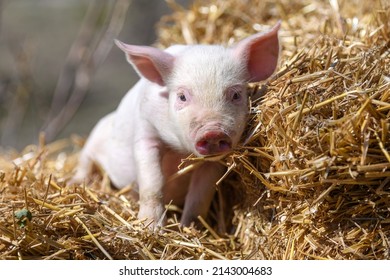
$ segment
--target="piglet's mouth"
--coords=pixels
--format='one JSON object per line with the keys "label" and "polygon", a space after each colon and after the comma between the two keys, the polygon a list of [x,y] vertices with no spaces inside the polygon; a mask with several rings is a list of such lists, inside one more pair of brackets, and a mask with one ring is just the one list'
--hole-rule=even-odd
{"label": "piglet's mouth", "polygon": [[226,153],[232,150],[232,140],[229,135],[228,135],[222,131],[210,130],[205,132],[196,140],[195,147],[196,151],[201,155],[206,156],[213,155],[217,155]]}

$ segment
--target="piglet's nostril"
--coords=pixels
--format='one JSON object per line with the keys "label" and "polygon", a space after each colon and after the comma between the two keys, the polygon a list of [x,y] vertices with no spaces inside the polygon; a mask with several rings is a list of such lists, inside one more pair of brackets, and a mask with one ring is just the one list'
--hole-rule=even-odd
{"label": "piglet's nostril", "polygon": [[232,149],[232,142],[230,137],[224,133],[223,132],[215,131],[207,131],[196,143],[196,150],[202,155],[206,155],[219,154],[227,152]]}
{"label": "piglet's nostril", "polygon": [[226,151],[231,149],[231,142],[229,138],[229,141],[225,140],[220,140],[218,144],[219,148],[222,150],[226,150]]}

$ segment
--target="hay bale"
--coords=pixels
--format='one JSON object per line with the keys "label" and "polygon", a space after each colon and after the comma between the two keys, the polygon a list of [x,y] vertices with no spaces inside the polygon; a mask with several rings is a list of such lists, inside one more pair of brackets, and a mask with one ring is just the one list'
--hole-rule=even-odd
{"label": "hay bale", "polygon": [[[136,220],[137,204],[127,196],[129,189],[118,191],[110,189],[107,179],[101,171],[91,185],[71,186],[65,183],[72,173],[77,157],[76,141],[64,140],[45,145],[27,147],[21,154],[3,152],[0,156],[0,254],[3,259],[27,258],[44,259],[244,259],[389,259],[390,206],[390,5],[385,1],[305,1],[221,0],[205,1],[197,0],[189,11],[169,1],[174,10],[173,14],[162,19],[159,25],[159,46],[165,46],[175,43],[232,43],[241,38],[265,28],[279,19],[283,20],[281,35],[283,48],[278,72],[267,82],[248,85],[252,93],[250,121],[241,146],[223,161],[229,168],[229,175],[220,189],[231,186],[242,191],[231,220],[220,208],[229,201],[220,196],[216,200],[212,220],[202,231],[178,228],[174,208],[165,233],[153,233],[145,230],[141,221]],[[217,231],[228,219],[234,222],[227,233]]]}

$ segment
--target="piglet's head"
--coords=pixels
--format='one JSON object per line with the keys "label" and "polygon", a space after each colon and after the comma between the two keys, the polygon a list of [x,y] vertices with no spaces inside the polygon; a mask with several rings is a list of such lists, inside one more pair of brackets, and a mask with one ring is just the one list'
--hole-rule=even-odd
{"label": "piglet's head", "polygon": [[170,144],[181,151],[191,152],[199,156],[222,154],[230,151],[239,141],[246,124],[248,108],[248,99],[246,88],[246,82],[256,82],[267,79],[274,71],[277,65],[279,49],[278,31],[280,27],[280,22],[267,32],[255,34],[228,48],[217,45],[197,45],[182,47],[178,51],[171,47],[164,51],[152,47],[128,45],[117,41],[115,42],[126,54],[127,59],[139,74],[150,81],[163,87],[167,87],[169,103],[169,121],[173,127],[175,138]]}

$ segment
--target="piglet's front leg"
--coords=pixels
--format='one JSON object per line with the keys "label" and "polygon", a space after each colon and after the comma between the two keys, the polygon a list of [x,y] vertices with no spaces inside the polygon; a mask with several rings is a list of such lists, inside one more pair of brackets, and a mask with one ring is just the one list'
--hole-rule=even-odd
{"label": "piglet's front leg", "polygon": [[146,219],[147,223],[151,222],[150,226],[153,228],[164,225],[165,221],[162,217],[164,213],[163,195],[164,177],[161,168],[161,159],[160,144],[157,140],[149,139],[143,139],[135,145],[135,154],[137,165],[137,173],[139,192],[139,203],[140,207],[138,215],[138,219]]}
{"label": "piglet's front leg", "polygon": [[216,190],[216,183],[223,175],[225,171],[225,167],[219,163],[215,162],[207,161],[194,171],[191,177],[190,185],[185,199],[185,203],[183,213],[181,220],[181,224],[184,226],[189,226],[193,222],[198,222],[198,216],[206,217],[210,207],[210,205]]}

